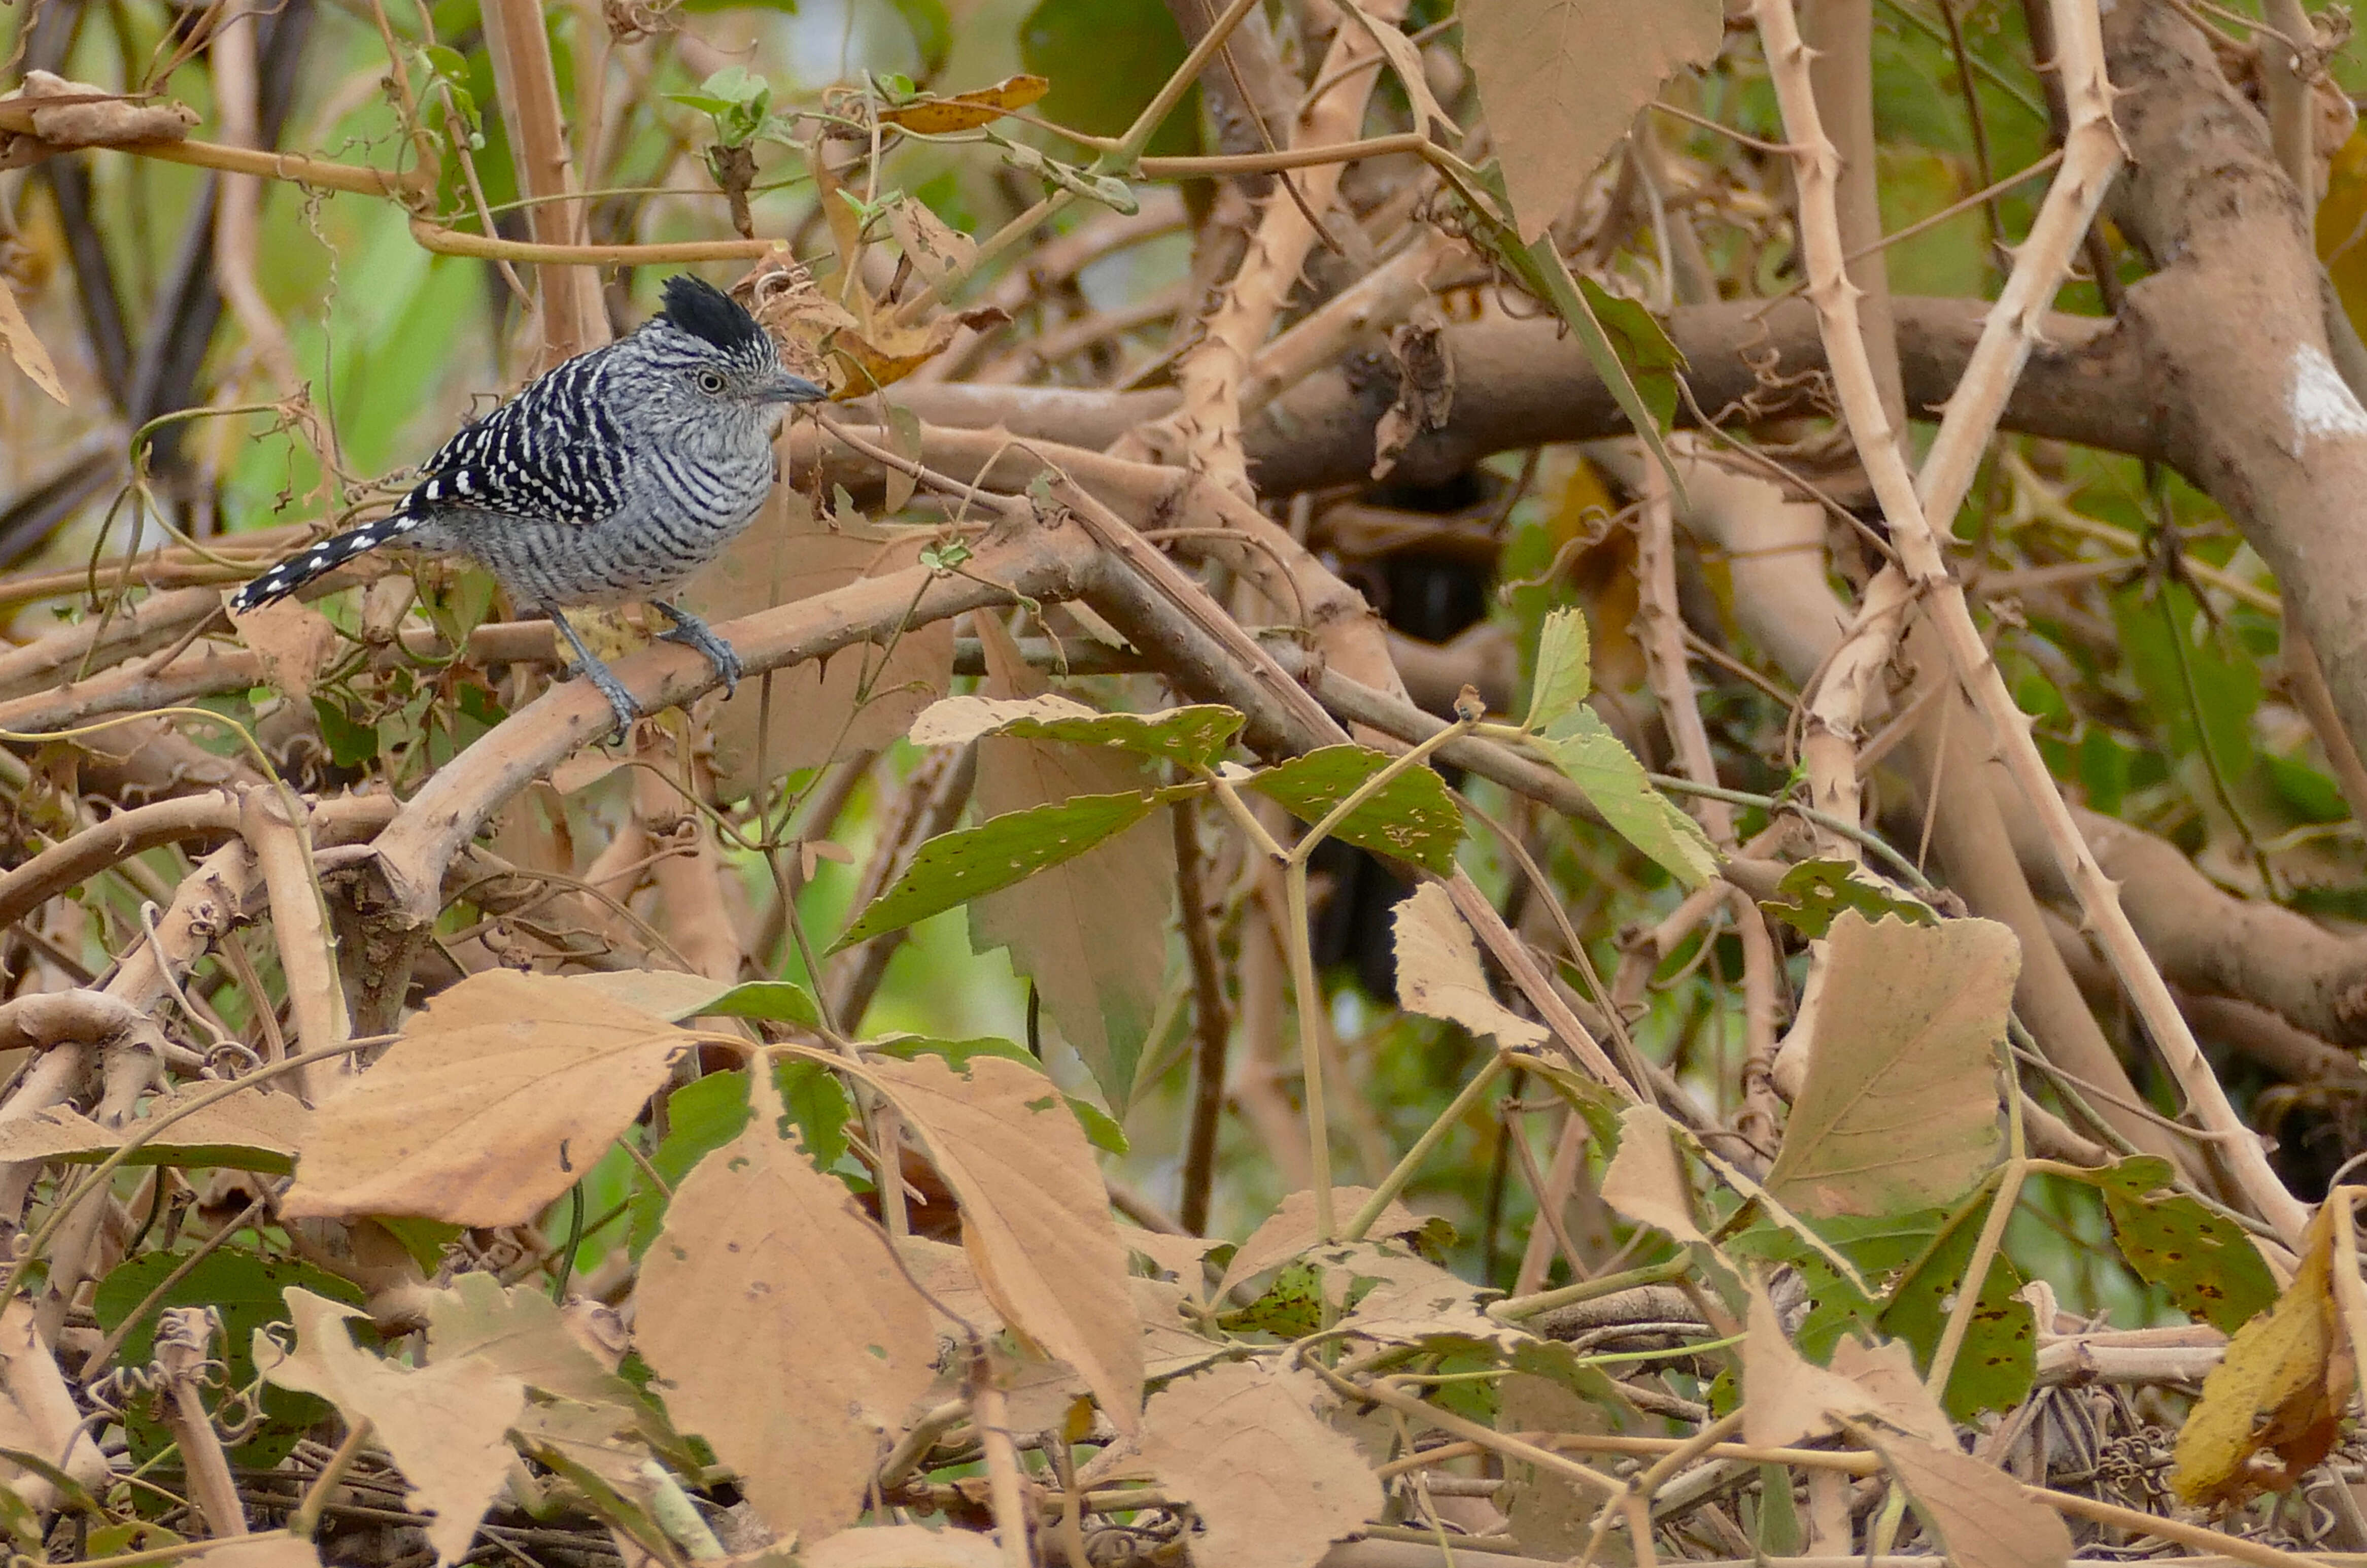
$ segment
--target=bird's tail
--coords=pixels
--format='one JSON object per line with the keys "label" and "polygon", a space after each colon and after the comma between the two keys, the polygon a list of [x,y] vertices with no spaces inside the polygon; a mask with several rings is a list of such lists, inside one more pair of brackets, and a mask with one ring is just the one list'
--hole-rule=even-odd
{"label": "bird's tail", "polygon": [[428,519],[400,511],[325,539],[273,566],[238,589],[230,602],[233,613],[243,614],[273,603],[359,555],[396,540],[421,527]]}

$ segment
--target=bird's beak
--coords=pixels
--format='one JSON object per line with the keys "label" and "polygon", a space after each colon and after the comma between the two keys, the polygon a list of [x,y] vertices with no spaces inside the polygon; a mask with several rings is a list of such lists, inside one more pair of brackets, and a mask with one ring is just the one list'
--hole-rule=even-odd
{"label": "bird's beak", "polygon": [[811,403],[827,400],[830,395],[827,390],[805,379],[785,371],[779,371],[768,381],[758,394],[761,402],[776,403]]}

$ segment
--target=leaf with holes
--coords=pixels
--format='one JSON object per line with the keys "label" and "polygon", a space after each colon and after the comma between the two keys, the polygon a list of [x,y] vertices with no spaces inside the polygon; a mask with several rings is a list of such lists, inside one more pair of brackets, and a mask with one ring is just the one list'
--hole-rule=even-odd
{"label": "leaf with holes", "polygon": [[832,946],[834,952],[1007,887],[1085,852],[1140,822],[1165,801],[1194,791],[1188,790],[1085,796],[992,818],[978,826],[942,835],[923,845],[901,878],[866,908]]}
{"label": "leaf with holes", "polygon": [[1716,870],[1716,853],[1697,824],[1654,789],[1641,765],[1591,709],[1576,706],[1535,741],[1562,773],[1577,785],[1617,833],[1691,889],[1704,884]]}
{"label": "leaf with holes", "polygon": [[[1331,836],[1381,855],[1410,861],[1442,876],[1451,872],[1464,825],[1461,812],[1441,778],[1427,767],[1414,767],[1399,773],[1331,830]],[[1316,823],[1392,762],[1384,753],[1353,744],[1339,744],[1309,752],[1254,776],[1245,787],[1275,801],[1303,821]]]}
{"label": "leaf with holes", "polygon": [[1860,867],[1840,858],[1818,858],[1795,863],[1778,883],[1778,897],[1761,901],[1762,910],[1812,938],[1822,938],[1841,912],[1853,911],[1871,922],[1891,915],[1915,926],[1931,926],[1939,924],[1938,914],[1919,900],[1908,898],[1875,881]]}
{"label": "leaf with holes", "polygon": [[1103,712],[1063,696],[1048,693],[1021,699],[968,696],[941,699],[921,714],[911,728],[910,738],[917,744],[956,744],[990,735],[1105,747],[1175,762],[1190,769],[1211,767],[1220,758],[1245,721],[1239,710],[1214,704],[1194,705],[1152,713]]}
{"label": "leaf with holes", "polygon": [[[1991,1260],[1942,1401],[1952,1418],[1969,1421],[1980,1411],[2011,1409],[2028,1395],[2035,1374],[2035,1318],[2031,1306],[2018,1295],[2026,1281],[2000,1250]],[[1913,1349],[1919,1368],[1927,1371],[1965,1276],[1993,1195],[1985,1193],[1949,1215],[1929,1248],[1896,1284],[1877,1322],[1880,1332],[1905,1341]]]}
{"label": "leaf with holes", "polygon": [[2164,1287],[2180,1309],[2230,1335],[2276,1300],[2276,1283],[2256,1246],[2240,1227],[2204,1208],[2194,1197],[2172,1190],[2173,1172],[2166,1160],[2140,1155],[2091,1174],[2101,1194],[2119,1250],[2143,1279]]}

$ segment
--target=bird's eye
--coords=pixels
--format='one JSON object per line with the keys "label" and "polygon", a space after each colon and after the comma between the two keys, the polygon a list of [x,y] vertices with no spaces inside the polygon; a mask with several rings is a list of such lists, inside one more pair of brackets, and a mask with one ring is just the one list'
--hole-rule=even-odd
{"label": "bird's eye", "polygon": [[698,370],[696,376],[696,384],[700,391],[708,394],[719,394],[725,389],[725,378],[719,371],[709,369]]}

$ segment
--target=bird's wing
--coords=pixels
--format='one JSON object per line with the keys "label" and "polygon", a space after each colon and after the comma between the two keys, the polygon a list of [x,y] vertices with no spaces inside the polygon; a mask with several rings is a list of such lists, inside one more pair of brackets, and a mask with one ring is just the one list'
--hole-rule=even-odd
{"label": "bird's wing", "polygon": [[600,351],[563,363],[488,414],[458,430],[425,465],[401,509],[417,517],[459,508],[579,524],[596,523],[614,514],[622,504],[625,479],[621,462],[622,439],[606,403]]}

